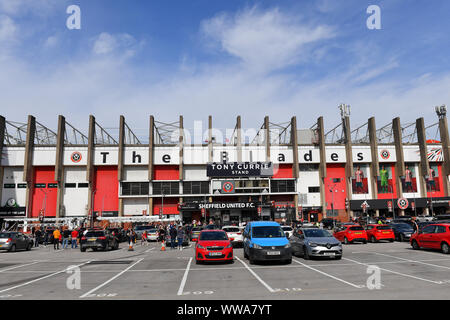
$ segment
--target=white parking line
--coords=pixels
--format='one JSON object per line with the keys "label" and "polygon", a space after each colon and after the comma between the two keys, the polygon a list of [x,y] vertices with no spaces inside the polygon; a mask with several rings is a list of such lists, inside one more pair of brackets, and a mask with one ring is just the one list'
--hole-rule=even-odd
{"label": "white parking line", "polygon": [[[48,278],[58,274],[63,273],[67,271],[67,268],[64,269],[60,271],[56,272],[55,272],[49,275],[24,283],[2,290],[0,292],[1,293],[11,290],[34,283],[35,282]],[[88,263],[92,261],[87,261],[87,262],[77,265],[74,267],[79,267]]]}
{"label": "white parking line", "polygon": [[[418,280],[420,280],[436,284],[441,284],[444,282],[440,281],[435,281],[418,277],[406,274],[405,274],[391,270],[382,268],[378,268],[381,270],[399,275],[406,277],[412,278]],[[342,258],[344,259],[355,263],[358,264],[366,266],[370,266],[370,264],[364,263],[350,259],[346,258]],[[376,264],[371,264],[374,265]]]}
{"label": "white parking line", "polygon": [[293,259],[293,261],[307,268],[317,272],[321,274],[336,280],[342,282],[351,286],[359,289],[364,287],[364,285],[357,285],[344,280],[319,270],[305,264],[295,259]]}
{"label": "white parking line", "polygon": [[262,284],[271,292],[278,292],[272,288],[257,275],[246,263],[239,258],[238,257],[234,257],[239,261],[240,261],[251,274]]}
{"label": "white parking line", "polygon": [[439,265],[432,264],[420,261],[407,259],[394,256],[380,253],[375,253],[373,254],[394,258],[405,261],[410,262],[418,263],[421,264],[434,267],[442,268],[450,270],[450,267],[443,266]]}
{"label": "white parking line", "polygon": [[184,274],[182,280],[180,284],[179,291],[178,289],[177,295],[182,295],[186,282],[188,274],[193,258],[191,257],[188,263]]}
{"label": "white parking line", "polygon": [[36,261],[34,262],[22,265],[11,267],[12,268],[2,269],[1,268],[0,273],[15,269],[31,265],[41,262],[43,261]]}
{"label": "white parking line", "polygon": [[147,253],[155,249],[156,248],[151,248],[147,250],[144,252]]}
{"label": "white parking line", "polygon": [[84,298],[89,295],[106,285],[114,280],[123,274],[137,264],[143,260],[143,258],[142,258],[116,275],[102,284],[93,289],[81,296],[80,297],[80,298]]}

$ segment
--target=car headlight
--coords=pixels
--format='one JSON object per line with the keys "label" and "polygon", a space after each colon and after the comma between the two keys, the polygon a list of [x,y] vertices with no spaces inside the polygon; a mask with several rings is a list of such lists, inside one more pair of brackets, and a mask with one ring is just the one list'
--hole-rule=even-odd
{"label": "car headlight", "polygon": [[262,247],[260,245],[256,244],[254,244],[253,247],[255,249],[262,249]]}
{"label": "car headlight", "polygon": [[197,248],[201,249],[205,249],[205,247],[204,247],[199,244],[198,243]]}
{"label": "car headlight", "polygon": [[232,248],[232,244],[230,243],[229,245],[225,247],[226,249],[231,248]]}
{"label": "car headlight", "polygon": [[311,242],[308,244],[312,247],[316,247],[319,245],[316,243]]}
{"label": "car headlight", "polygon": [[289,243],[285,245],[284,248],[290,248],[291,246],[291,244]]}

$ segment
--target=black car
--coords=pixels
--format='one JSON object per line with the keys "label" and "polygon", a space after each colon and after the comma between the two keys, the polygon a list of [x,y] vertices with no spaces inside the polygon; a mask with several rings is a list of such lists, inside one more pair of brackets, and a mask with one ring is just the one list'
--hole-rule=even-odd
{"label": "black car", "polygon": [[391,227],[394,232],[395,236],[395,240],[397,240],[401,242],[405,241],[409,241],[409,240],[411,236],[414,232],[414,228],[409,224],[405,223],[392,223],[388,225]]}
{"label": "black car", "polygon": [[[184,234],[182,246],[188,246],[190,242],[190,236],[186,228],[183,228],[184,232]],[[171,240],[170,233],[169,231],[166,235],[166,245],[169,246],[171,245]],[[176,244],[178,247],[178,235],[176,238]]]}
{"label": "black car", "polygon": [[119,247],[119,239],[108,230],[99,230],[95,229],[93,230],[88,230],[81,238],[80,244],[80,248],[81,252],[85,252],[89,248],[93,249],[93,251],[97,251],[99,248],[105,251],[112,250],[117,250]]}
{"label": "black car", "polygon": [[339,222],[335,219],[329,218],[325,218],[320,221],[324,228],[329,229],[333,229],[338,223]]}

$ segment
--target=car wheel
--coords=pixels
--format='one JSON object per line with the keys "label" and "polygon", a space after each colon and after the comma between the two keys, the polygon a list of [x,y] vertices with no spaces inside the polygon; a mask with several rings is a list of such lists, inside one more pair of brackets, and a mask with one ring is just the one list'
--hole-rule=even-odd
{"label": "car wheel", "polygon": [[255,260],[250,256],[249,257],[249,262],[252,266],[253,265],[255,264]]}
{"label": "car wheel", "polygon": [[448,244],[444,242],[444,243],[441,244],[441,249],[444,254],[448,254],[450,252],[450,248]]}
{"label": "car wheel", "polygon": [[306,247],[304,247],[303,250],[303,258],[306,260],[310,260],[310,256]]}
{"label": "car wheel", "polygon": [[402,242],[404,241],[404,236],[405,235],[401,234],[399,236],[399,241]]}
{"label": "car wheel", "polygon": [[348,241],[347,237],[344,237],[344,244],[349,244],[349,239]]}
{"label": "car wheel", "polygon": [[411,245],[413,246],[411,247],[415,250],[421,249],[420,248],[420,247],[417,242],[418,241],[414,240]]}
{"label": "car wheel", "polygon": [[32,245],[33,244],[29,243],[26,248],[27,251],[30,251],[32,247]]}
{"label": "car wheel", "polygon": [[82,252],[86,252],[86,248],[84,248],[80,247],[80,251]]}
{"label": "car wheel", "polygon": [[9,250],[9,252],[16,252],[16,246],[14,243]]}
{"label": "car wheel", "polygon": [[372,243],[376,243],[377,241],[375,237],[373,235],[370,240],[371,240]]}
{"label": "car wheel", "polygon": [[292,258],[285,261],[286,264],[291,264],[292,262]]}
{"label": "car wheel", "polygon": [[342,258],[342,256],[336,256],[335,259],[337,260],[341,260]]}
{"label": "car wheel", "polygon": [[249,259],[249,257],[244,248],[244,257],[245,259]]}

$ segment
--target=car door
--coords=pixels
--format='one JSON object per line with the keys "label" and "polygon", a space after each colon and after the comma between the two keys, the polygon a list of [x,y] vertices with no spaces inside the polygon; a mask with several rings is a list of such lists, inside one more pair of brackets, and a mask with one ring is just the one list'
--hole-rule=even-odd
{"label": "car door", "polygon": [[442,240],[446,232],[445,227],[439,225],[435,227],[434,233],[431,234],[431,245],[433,249],[440,249]]}
{"label": "car door", "polygon": [[433,248],[433,236],[435,229],[436,226],[434,225],[430,225],[428,226],[427,226],[422,229],[422,233],[418,236],[418,240],[420,245],[425,248]]}
{"label": "car door", "polygon": [[340,241],[344,240],[343,239],[343,230],[345,230],[345,228],[341,227],[340,227],[335,231],[334,235],[336,239],[337,238]]}
{"label": "car door", "polygon": [[293,252],[299,252],[299,246],[300,238],[299,240],[300,232],[302,231],[294,231],[292,235],[289,239],[290,244],[292,248]]}
{"label": "car door", "polygon": [[248,254],[249,238],[249,226],[246,226],[245,230],[244,228],[243,239],[243,249],[245,254]]}
{"label": "car door", "polygon": [[16,248],[19,249],[25,249],[25,236],[23,234],[19,233],[16,236]]}

